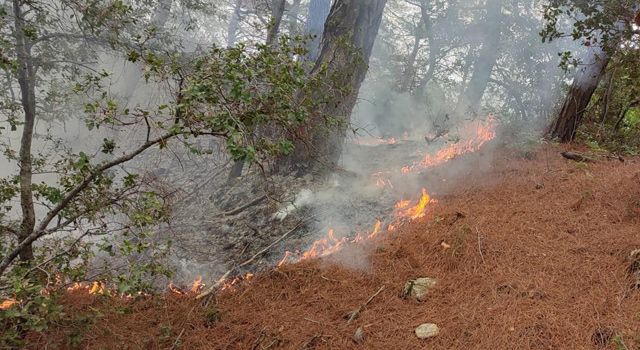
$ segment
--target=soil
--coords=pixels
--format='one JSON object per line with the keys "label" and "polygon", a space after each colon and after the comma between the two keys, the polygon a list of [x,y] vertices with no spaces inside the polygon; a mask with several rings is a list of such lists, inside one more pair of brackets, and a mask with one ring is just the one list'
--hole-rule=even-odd
{"label": "soil", "polygon": [[[443,349],[638,349],[640,345],[640,290],[634,289],[627,256],[640,246],[640,158],[623,161],[600,158],[586,165],[563,159],[559,153],[568,149],[549,146],[524,159],[509,152],[498,153],[493,166],[481,176],[467,170],[464,182],[440,197],[427,216],[368,244],[351,246],[327,258],[289,265],[267,272],[203,302],[192,295],[165,295],[126,300],[75,292],[64,297],[70,315],[93,308],[100,311],[99,317],[59,323],[42,334],[29,334],[30,348],[68,348],[74,345],[89,349],[353,349],[405,349],[416,348]],[[406,281],[420,277],[437,278],[437,284],[421,302],[402,295]],[[422,340],[415,337],[415,328],[424,323],[436,323],[441,331],[436,337]],[[384,285],[384,289],[360,310],[359,316],[349,323],[344,316],[364,305]]]}

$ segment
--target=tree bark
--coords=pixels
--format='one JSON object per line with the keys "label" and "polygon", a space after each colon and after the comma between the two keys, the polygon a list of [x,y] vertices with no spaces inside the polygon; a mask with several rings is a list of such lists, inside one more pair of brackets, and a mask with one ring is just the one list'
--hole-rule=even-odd
{"label": "tree bark", "polygon": [[308,52],[307,59],[314,62],[318,57],[320,49],[320,45],[322,38],[323,29],[331,7],[331,0],[310,0],[307,19],[305,26],[305,34],[311,37],[308,44]]}
{"label": "tree bark", "polygon": [[[22,134],[19,155],[20,199],[22,218],[18,239],[21,243],[33,232],[35,225],[35,212],[33,199],[32,176],[32,142],[36,115],[35,82],[36,78],[31,53],[31,44],[24,32],[26,24],[24,19],[20,0],[13,0],[13,6],[17,60],[18,66],[17,72],[21,95],[21,102],[25,119]],[[33,251],[32,244],[27,244],[20,251],[19,256],[22,261],[29,261],[33,259]]]}
{"label": "tree bark", "polygon": [[502,9],[502,0],[488,0],[486,6],[487,15],[485,23],[487,27],[485,35],[485,40],[483,44],[478,57],[475,62],[472,75],[456,107],[453,118],[458,120],[463,118],[467,115],[476,113],[490,79],[492,71],[498,59],[501,35]]}
{"label": "tree bark", "polygon": [[406,92],[410,90],[414,82],[416,71],[415,62],[420,49],[421,41],[431,29],[431,22],[427,8],[427,0],[421,0],[419,4],[421,12],[421,16],[419,22],[415,28],[414,39],[412,50],[408,57],[405,70],[402,77],[400,87],[400,92]]}
{"label": "tree bark", "polygon": [[[550,137],[556,138],[565,143],[571,142],[575,139],[576,132],[583,118],[585,112],[591,100],[592,96],[604,74],[613,54],[616,52],[620,39],[619,35],[609,39],[606,48],[601,44],[603,35],[602,32],[595,32],[595,40],[598,44],[590,45],[585,56],[586,58],[577,71],[569,91],[566,96],[561,110],[558,116],[550,128],[548,133]],[[621,20],[615,23],[615,28],[618,33],[622,33],[625,29],[626,23]]]}
{"label": "tree bark", "polygon": [[227,47],[233,47],[237,40],[237,34],[239,26],[240,18],[240,13],[242,4],[242,0],[236,0],[234,6],[227,28]]}
{"label": "tree bark", "polygon": [[[318,91],[317,94],[326,102],[320,106],[310,128],[309,141],[303,158],[313,171],[319,167],[323,170],[335,167],[341,155],[343,142],[350,122],[351,113],[355,105],[361,84],[368,70],[370,56],[378,32],[386,2],[386,0],[337,0],[332,6],[326,22],[322,40],[322,48],[314,68],[311,73],[316,75],[324,81],[330,82],[335,87],[329,91]],[[327,125],[326,117],[333,118],[331,125]]]}
{"label": "tree bark", "polygon": [[268,46],[272,46],[276,44],[276,40],[279,32],[286,4],[286,0],[273,0],[271,4],[272,10],[271,18],[268,29],[266,43]]}
{"label": "tree bark", "polygon": [[557,118],[549,130],[549,134],[552,138],[556,138],[563,142],[567,143],[573,141],[578,127],[581,122],[592,96],[600,81],[610,60],[610,55],[601,45],[594,45],[589,47],[587,54],[588,60],[578,70],[569,91],[566,96],[561,110]]}

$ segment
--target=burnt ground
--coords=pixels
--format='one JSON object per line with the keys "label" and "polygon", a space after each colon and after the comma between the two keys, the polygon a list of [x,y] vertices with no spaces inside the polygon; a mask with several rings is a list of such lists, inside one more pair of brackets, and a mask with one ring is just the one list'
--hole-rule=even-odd
{"label": "burnt ground", "polygon": [[[100,310],[99,317],[63,322],[40,334],[29,334],[31,348],[70,348],[72,343],[87,349],[117,348],[138,349],[396,349],[420,348],[449,349],[640,349],[640,290],[631,288],[633,278],[629,272],[628,253],[640,247],[640,158],[628,159],[624,162],[602,158],[585,166],[559,157],[560,148],[546,146],[530,161],[506,152],[496,155],[494,164],[481,175],[469,168],[463,182],[440,196],[424,218],[366,245],[352,246],[328,258],[290,265],[260,274],[231,291],[221,292],[204,304],[193,297],[169,294],[129,301],[77,292],[64,297],[70,316],[77,310]],[[418,277],[434,277],[439,282],[423,302],[401,297],[405,281]],[[426,340],[418,340],[413,331],[421,323],[437,323],[441,334]],[[350,324],[343,316],[366,302],[381,286],[385,287]],[[354,342],[353,335],[361,326],[365,338],[359,345]]]}

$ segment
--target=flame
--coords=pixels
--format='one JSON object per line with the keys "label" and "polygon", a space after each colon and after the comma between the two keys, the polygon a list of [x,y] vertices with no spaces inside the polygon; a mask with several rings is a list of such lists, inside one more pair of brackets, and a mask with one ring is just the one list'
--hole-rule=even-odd
{"label": "flame", "polygon": [[85,291],[90,294],[105,294],[106,290],[104,283],[97,281],[91,282],[74,282],[71,286],[67,287],[67,291]]}
{"label": "flame", "polygon": [[5,300],[0,303],[0,310],[4,310],[9,308],[18,303],[18,301],[14,299],[10,298]]}
{"label": "flame", "polygon": [[411,219],[415,219],[423,217],[425,213],[425,209],[430,200],[430,197],[426,190],[423,187],[422,191],[422,195],[420,200],[416,206],[410,209],[411,214],[412,212]]}
{"label": "flame", "polygon": [[193,293],[197,293],[204,287],[203,280],[202,276],[198,276],[194,281],[192,284],[190,291]]}
{"label": "flame", "polygon": [[198,276],[192,283],[190,287],[186,290],[176,286],[172,281],[168,285],[168,289],[175,294],[182,295],[184,295],[190,293],[198,293],[206,286],[204,285],[202,276]]}
{"label": "flame", "polygon": [[368,238],[371,239],[375,238],[380,232],[380,231],[382,224],[381,220],[379,219],[377,219],[372,232],[369,234]]}
{"label": "flame", "polygon": [[402,167],[401,173],[406,174],[416,170],[437,166],[442,164],[454,158],[463,154],[475,152],[479,150],[488,142],[495,138],[496,132],[497,120],[493,115],[489,115],[485,121],[479,120],[470,124],[460,132],[461,135],[469,135],[468,140],[463,142],[456,142],[440,150],[434,155],[429,154],[425,155],[421,161],[413,164]]}
{"label": "flame", "polygon": [[[456,142],[442,149],[433,155],[428,154],[419,162],[404,166],[400,170],[401,174],[407,174],[419,169],[440,165],[462,154],[475,152],[496,136],[495,128],[497,124],[495,116],[491,115],[484,121],[479,121],[469,124],[460,134],[468,137],[466,142]],[[329,229],[324,237],[314,242],[306,251],[298,252],[286,251],[283,257],[277,264],[277,269],[288,263],[293,263],[309,259],[321,257],[337,252],[347,244],[359,243],[367,239],[374,239],[382,233],[383,220],[377,219],[371,233],[364,235],[359,233],[353,238],[343,237],[337,239],[334,229]],[[426,189],[422,187],[420,199],[412,206],[412,200],[401,200],[396,203],[394,209],[394,218],[387,226],[386,232],[393,232],[404,223],[424,217],[429,203],[437,203],[429,194]],[[250,281],[253,275],[249,273],[226,282],[225,276],[217,282],[222,285],[222,290],[233,290],[237,284],[243,281]],[[393,187],[389,177],[390,171],[372,174],[378,187]],[[393,138],[388,139],[378,138],[376,139],[364,139],[356,140],[356,143],[363,145],[396,144],[397,140]],[[402,139],[407,139],[409,135],[405,133]],[[171,283],[168,288],[172,289]]]}

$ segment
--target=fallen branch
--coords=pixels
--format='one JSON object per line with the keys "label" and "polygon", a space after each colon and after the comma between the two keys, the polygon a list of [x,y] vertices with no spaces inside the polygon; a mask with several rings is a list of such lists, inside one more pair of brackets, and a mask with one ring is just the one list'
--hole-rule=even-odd
{"label": "fallen branch", "polygon": [[171,348],[171,350],[177,349],[179,347],[179,343],[182,336],[185,330],[185,328],[182,328],[181,332],[180,332]]}
{"label": "fallen branch", "polygon": [[204,298],[208,296],[221,286],[231,274],[241,268],[250,264],[257,258],[279,243],[286,238],[292,233],[296,231],[300,227],[301,227],[304,222],[305,221],[301,221],[292,229],[288,231],[274,241],[269,245],[258,252],[249,259],[244,262],[240,264],[235,266],[229,270],[212,286],[202,293],[196,296],[196,300]]}
{"label": "fallen branch", "polygon": [[594,159],[582,154],[573,152],[562,152],[561,154],[564,158],[578,162],[584,162],[586,163],[591,162],[595,162],[595,160]]}
{"label": "fallen branch", "polygon": [[264,195],[260,197],[259,197],[248,203],[242,206],[226,212],[224,212],[220,215],[225,216],[229,216],[237,214],[243,211],[252,206],[256,205],[268,197]]}
{"label": "fallen branch", "polygon": [[372,295],[365,303],[361,305],[356,309],[348,313],[345,317],[349,316],[348,317],[348,319],[347,324],[351,323],[354,319],[355,320],[368,304],[379,294],[384,290],[385,286],[384,285],[379,288],[377,292]]}

